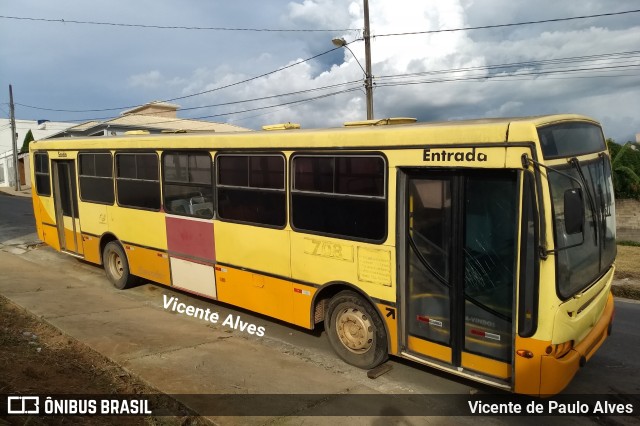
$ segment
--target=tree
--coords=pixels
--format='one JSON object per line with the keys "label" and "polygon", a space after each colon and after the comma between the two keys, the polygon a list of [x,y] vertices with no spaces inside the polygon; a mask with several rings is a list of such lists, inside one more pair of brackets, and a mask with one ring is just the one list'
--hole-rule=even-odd
{"label": "tree", "polygon": [[20,150],[20,154],[29,152],[29,143],[35,140],[34,139],[34,138],[31,130],[29,130],[25,137],[23,144]]}
{"label": "tree", "polygon": [[607,139],[607,144],[612,160],[612,166],[615,196],[619,198],[633,198],[640,199],[640,153],[638,150],[638,144],[627,142],[625,145],[621,146],[611,139]]}

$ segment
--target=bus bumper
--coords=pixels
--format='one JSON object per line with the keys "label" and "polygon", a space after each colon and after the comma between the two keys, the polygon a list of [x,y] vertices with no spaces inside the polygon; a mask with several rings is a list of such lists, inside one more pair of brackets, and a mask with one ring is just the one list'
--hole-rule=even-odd
{"label": "bus bumper", "polygon": [[541,375],[540,396],[554,395],[560,392],[566,387],[577,372],[591,358],[606,339],[610,332],[613,320],[614,308],[614,300],[612,294],[610,293],[604,310],[599,320],[588,335],[562,358],[556,358],[552,356],[543,356],[541,364]]}

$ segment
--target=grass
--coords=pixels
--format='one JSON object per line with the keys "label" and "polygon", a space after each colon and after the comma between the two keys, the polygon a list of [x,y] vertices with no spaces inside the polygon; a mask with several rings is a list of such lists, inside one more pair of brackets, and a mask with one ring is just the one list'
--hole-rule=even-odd
{"label": "grass", "polygon": [[612,287],[613,294],[618,297],[640,300],[640,244],[635,242],[630,242],[624,241],[618,244],[617,251],[615,279],[624,281]]}
{"label": "grass", "polygon": [[624,241],[618,241],[617,244],[619,246],[625,246],[640,247],[640,242],[627,240],[622,240]]}

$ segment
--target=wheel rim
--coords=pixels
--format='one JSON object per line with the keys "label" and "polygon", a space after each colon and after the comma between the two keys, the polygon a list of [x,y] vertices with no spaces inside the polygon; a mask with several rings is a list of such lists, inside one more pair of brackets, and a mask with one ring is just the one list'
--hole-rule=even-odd
{"label": "wheel rim", "polygon": [[112,276],[118,280],[123,276],[124,270],[123,263],[121,258],[116,252],[112,251],[109,254],[109,269]]}
{"label": "wheel rim", "polygon": [[374,334],[373,331],[373,325],[368,315],[354,308],[347,308],[339,312],[336,318],[336,328],[339,340],[345,348],[354,353],[361,354],[367,352],[373,345]]}

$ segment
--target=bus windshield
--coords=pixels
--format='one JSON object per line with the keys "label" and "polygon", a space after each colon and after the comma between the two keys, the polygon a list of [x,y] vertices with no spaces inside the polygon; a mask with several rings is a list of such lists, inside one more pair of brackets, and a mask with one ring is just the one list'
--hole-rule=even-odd
{"label": "bus windshield", "polygon": [[[598,159],[583,163],[573,160],[571,164],[555,171],[549,170],[549,179],[552,197],[556,246],[557,278],[557,292],[562,299],[566,299],[585,288],[597,278],[606,272],[613,262],[616,254],[615,235],[615,212],[610,163],[607,156],[602,155]],[[565,228],[564,217],[564,196],[566,191],[579,187],[578,182],[583,182],[583,190],[590,192],[583,195],[585,218],[583,232],[569,234]]]}

